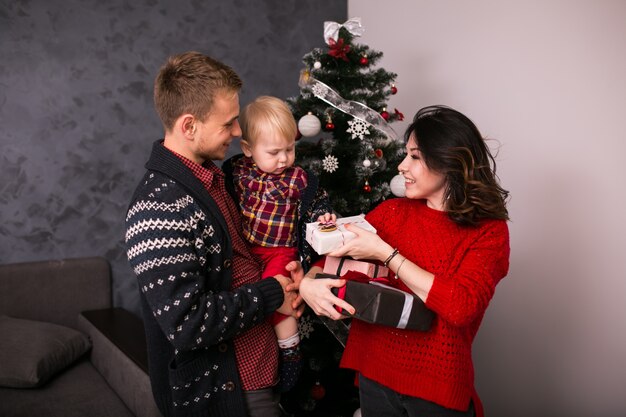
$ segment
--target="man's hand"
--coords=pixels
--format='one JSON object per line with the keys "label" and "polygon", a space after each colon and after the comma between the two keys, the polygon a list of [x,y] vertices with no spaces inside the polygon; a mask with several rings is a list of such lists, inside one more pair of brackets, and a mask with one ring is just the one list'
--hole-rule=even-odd
{"label": "man's hand", "polygon": [[300,262],[298,261],[290,261],[285,267],[286,270],[290,272],[292,283],[288,286],[287,291],[298,291],[300,283],[304,277],[304,271]]}
{"label": "man's hand", "polygon": [[284,299],[283,303],[276,311],[280,313],[298,318],[302,313],[298,314],[298,312],[294,305],[297,295],[295,291],[288,288],[292,285],[293,281],[289,278],[282,275],[277,275],[273,277],[280,283],[284,293]]}
{"label": "man's hand", "polygon": [[298,318],[302,316],[305,306],[302,299],[298,293],[300,283],[304,277],[304,272],[301,263],[298,261],[292,261],[286,265],[285,269],[290,272],[292,282],[287,286],[286,290],[295,292],[295,296],[292,301],[292,307],[295,313],[294,317]]}

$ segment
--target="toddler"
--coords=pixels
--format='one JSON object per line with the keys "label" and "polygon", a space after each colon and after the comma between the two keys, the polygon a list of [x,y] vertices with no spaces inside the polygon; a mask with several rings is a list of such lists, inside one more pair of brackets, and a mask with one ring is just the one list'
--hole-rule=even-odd
{"label": "toddler", "polygon": [[[306,270],[313,254],[304,238],[304,225],[308,222],[318,221],[331,222],[337,220],[329,205],[327,193],[319,188],[316,176],[295,165],[295,140],[297,133],[297,124],[286,102],[274,97],[261,96],[245,107],[239,116],[242,133],[241,147],[244,155],[235,156],[221,167],[230,179],[226,182],[243,212],[243,235],[251,245],[251,251],[264,262],[263,279],[278,274],[289,275],[284,266],[294,260],[300,260]],[[281,353],[280,388],[282,392],[290,390],[296,383],[301,367],[297,319],[274,312],[270,319],[276,332]]]}

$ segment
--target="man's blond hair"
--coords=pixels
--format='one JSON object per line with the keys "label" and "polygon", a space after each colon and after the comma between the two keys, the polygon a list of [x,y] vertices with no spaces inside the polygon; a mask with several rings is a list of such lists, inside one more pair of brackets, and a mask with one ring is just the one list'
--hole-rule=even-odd
{"label": "man's blond hair", "polygon": [[211,110],[216,94],[221,91],[236,93],[242,88],[242,81],[232,68],[210,57],[195,51],[191,51],[169,57],[166,63],[162,66],[154,82],[154,101],[156,110],[166,131],[171,131],[177,119],[182,115],[188,113],[203,122]]}

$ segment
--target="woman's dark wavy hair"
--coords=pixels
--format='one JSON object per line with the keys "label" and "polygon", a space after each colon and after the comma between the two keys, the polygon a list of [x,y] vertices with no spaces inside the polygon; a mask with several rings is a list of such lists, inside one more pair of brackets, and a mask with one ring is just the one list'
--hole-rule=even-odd
{"label": "woman's dark wavy hair", "polygon": [[454,109],[444,106],[429,106],[418,111],[405,134],[406,142],[413,134],[425,164],[430,169],[446,176],[446,187],[444,197],[446,201],[445,209],[451,219],[459,225],[477,225],[482,219],[498,219],[509,220],[506,203],[510,193],[500,186],[496,174],[496,162],[478,129],[470,119]]}

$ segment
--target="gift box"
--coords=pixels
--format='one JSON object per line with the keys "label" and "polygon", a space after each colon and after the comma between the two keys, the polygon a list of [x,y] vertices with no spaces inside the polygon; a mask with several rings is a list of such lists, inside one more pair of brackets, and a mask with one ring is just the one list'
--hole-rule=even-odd
{"label": "gift box", "polygon": [[[350,304],[355,308],[355,313],[352,317],[371,323],[403,329],[426,331],[430,329],[435,314],[425,306],[424,302],[417,296],[378,282],[371,281],[368,283],[348,280],[345,286],[338,288],[332,288],[333,293]],[[317,274],[315,278],[337,278],[339,277],[328,274]],[[341,313],[347,316],[351,316],[348,311],[341,309]]]}
{"label": "gift box", "polygon": [[345,275],[348,271],[353,271],[360,272],[372,278],[387,277],[389,271],[386,267],[368,262],[353,260],[354,259],[326,256],[323,272],[326,273],[341,276]]}
{"label": "gift box", "polygon": [[350,232],[345,229],[345,224],[353,224],[363,229],[376,233],[376,229],[361,216],[353,216],[340,218],[336,220],[336,227],[329,227],[318,222],[307,223],[306,230],[305,239],[318,254],[323,255],[337,249],[356,236],[353,232]]}

